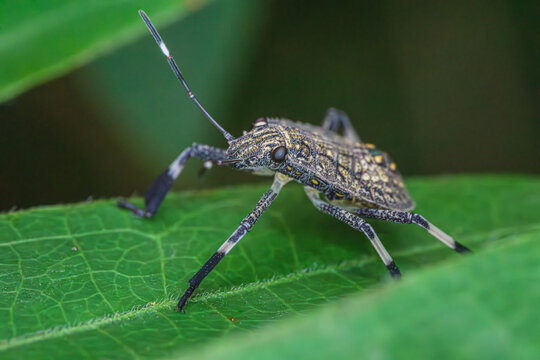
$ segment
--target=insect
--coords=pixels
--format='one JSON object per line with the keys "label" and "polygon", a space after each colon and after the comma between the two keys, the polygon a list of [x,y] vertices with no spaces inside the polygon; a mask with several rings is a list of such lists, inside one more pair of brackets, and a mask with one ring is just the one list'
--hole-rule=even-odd
{"label": "insect", "polygon": [[252,123],[252,129],[236,139],[218,124],[199,102],[188,86],[169,50],[146,14],[141,9],[139,13],[165,56],[170,66],[190,97],[205,116],[224,136],[229,145],[227,150],[195,143],[181,152],[165,171],[154,180],[145,193],[145,208],[141,209],[123,200],[118,201],[118,206],[132,211],[136,216],[148,218],[154,216],[172,184],[182,171],[184,165],[189,158],[200,158],[208,169],[214,164],[221,165],[259,175],[274,175],[273,184],[230,236],[189,281],[189,286],[179,301],[176,311],[182,311],[186,303],[203,280],[213,269],[253,227],[258,219],[274,201],[285,184],[293,180],[303,184],[307,196],[318,210],[334,217],[366,235],[390,273],[392,277],[400,277],[400,271],[371,226],[363,218],[370,218],[405,224],[415,224],[423,228],[446,245],[459,253],[465,253],[470,251],[420,215],[411,212],[415,205],[408,193],[396,165],[388,155],[371,144],[362,143],[345,112],[331,108],[327,111],[321,127],[283,119],[259,118]]}

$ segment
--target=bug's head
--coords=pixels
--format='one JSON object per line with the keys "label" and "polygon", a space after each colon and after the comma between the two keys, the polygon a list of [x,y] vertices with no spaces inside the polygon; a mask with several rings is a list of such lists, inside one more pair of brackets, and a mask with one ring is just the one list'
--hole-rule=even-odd
{"label": "bug's head", "polygon": [[244,135],[229,142],[229,147],[227,152],[231,166],[236,169],[259,172],[263,173],[268,170],[273,171],[286,160],[288,152],[284,138],[276,128],[268,126],[266,118],[259,118],[252,123],[252,130],[244,133]]}

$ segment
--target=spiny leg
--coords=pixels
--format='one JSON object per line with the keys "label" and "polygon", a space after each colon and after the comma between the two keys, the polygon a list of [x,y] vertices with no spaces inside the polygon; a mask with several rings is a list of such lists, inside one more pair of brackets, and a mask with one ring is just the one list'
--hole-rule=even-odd
{"label": "spiny leg", "polygon": [[391,210],[369,209],[361,208],[354,211],[354,213],[362,217],[366,217],[376,219],[405,224],[415,224],[427,230],[432,235],[449,247],[459,253],[471,253],[469,249],[453,239],[453,238],[425,219],[425,218],[418,214],[408,212]]}
{"label": "spiny leg", "polygon": [[141,209],[132,204],[120,199],[118,203],[118,207],[129,209],[136,215],[140,217],[152,217],[157,211],[161,203],[170,189],[174,181],[180,174],[187,160],[191,157],[199,158],[206,162],[210,161],[220,164],[227,161],[227,156],[225,150],[220,149],[209,146],[195,143],[183,151],[170,165],[162,174],[158,176],[148,188],[144,196],[145,202],[145,209]]}
{"label": "spiny leg", "polygon": [[361,231],[367,236],[393,278],[401,277],[401,273],[392,258],[386,250],[371,226],[365,221],[359,217],[351,213],[336,206],[326,203],[320,199],[318,191],[309,187],[304,187],[309,198],[317,209],[338,219],[344,222],[353,228]]}
{"label": "spiny leg", "polygon": [[271,189],[265,193],[253,209],[241,222],[239,226],[221,246],[189,281],[190,285],[179,301],[177,311],[183,312],[183,308],[188,300],[203,280],[223,258],[239,241],[246,233],[250,231],[258,219],[262,214],[271,204],[275,199],[284,185],[291,180],[280,174],[276,174]]}
{"label": "spiny leg", "polygon": [[333,132],[338,133],[342,127],[343,128],[345,137],[355,142],[359,142],[360,139],[356,132],[347,115],[341,110],[333,108],[328,108],[327,112],[323,121],[322,128]]}

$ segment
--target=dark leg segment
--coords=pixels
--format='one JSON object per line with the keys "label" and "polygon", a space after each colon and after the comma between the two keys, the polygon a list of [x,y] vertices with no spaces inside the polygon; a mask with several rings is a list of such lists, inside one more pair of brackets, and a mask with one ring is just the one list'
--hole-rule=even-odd
{"label": "dark leg segment", "polygon": [[190,285],[179,301],[177,311],[183,312],[183,308],[188,300],[203,280],[223,258],[240,240],[246,233],[250,231],[258,219],[262,214],[271,204],[275,200],[281,189],[289,180],[281,174],[277,174],[270,190],[265,193],[250,213],[243,219],[238,227],[232,234],[189,281]]}
{"label": "dark leg segment", "polygon": [[449,247],[459,253],[470,253],[471,251],[438,228],[425,219],[425,218],[418,214],[408,212],[391,210],[369,209],[360,208],[354,211],[358,216],[376,219],[405,224],[415,224],[427,230],[427,231]]}
{"label": "dark leg segment", "polygon": [[206,145],[194,144],[192,146],[184,150],[170,165],[162,174],[157,177],[147,190],[144,197],[145,201],[145,209],[139,209],[134,205],[123,200],[118,201],[118,207],[129,209],[136,215],[140,217],[152,217],[157,211],[161,203],[171,187],[174,181],[180,174],[187,160],[191,157],[199,158],[206,162],[219,162],[227,159],[226,151]]}
{"label": "dark leg segment", "polygon": [[308,196],[317,209],[342,221],[355,229],[363,232],[369,239],[390,273],[392,277],[397,278],[401,276],[401,274],[397,266],[385,248],[371,226],[365,221],[359,217],[343,209],[320,200],[318,191],[308,187],[304,187]]}
{"label": "dark leg segment", "polygon": [[360,139],[351,123],[349,118],[343,111],[333,108],[329,108],[327,112],[323,121],[322,128],[333,132],[338,133],[342,127],[343,128],[345,137],[353,141],[358,142],[360,141]]}

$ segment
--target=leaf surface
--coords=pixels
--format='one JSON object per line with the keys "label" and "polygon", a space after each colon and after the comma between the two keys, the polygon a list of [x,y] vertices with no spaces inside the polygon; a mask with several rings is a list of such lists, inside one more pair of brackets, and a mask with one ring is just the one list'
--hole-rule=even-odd
{"label": "leaf surface", "polygon": [[[79,204],[37,208],[0,215],[0,278],[3,294],[0,298],[0,349],[3,358],[22,358],[55,352],[55,358],[92,357],[172,357],[204,344],[205,351],[212,351],[215,339],[231,336],[244,338],[246,331],[263,326],[299,326],[295,320],[281,323],[275,320],[285,317],[325,317],[329,313],[309,311],[353,293],[357,296],[341,308],[346,318],[353,301],[360,301],[361,306],[378,310],[371,315],[351,313],[350,328],[362,325],[361,316],[370,316],[363,331],[375,338],[378,333],[369,331],[377,321],[390,321],[383,313],[401,298],[410,299],[398,308],[422,309],[422,304],[413,304],[414,294],[425,295],[426,308],[433,313],[440,298],[445,296],[445,280],[451,290],[467,279],[466,284],[482,281],[486,294],[496,290],[504,306],[510,297],[525,293],[523,287],[534,273],[522,273],[517,264],[526,251],[520,249],[506,264],[522,277],[511,294],[508,281],[487,281],[486,276],[495,259],[501,260],[502,255],[483,255],[484,250],[509,242],[532,245],[539,235],[540,183],[537,179],[521,177],[443,177],[410,179],[408,186],[419,207],[416,211],[478,253],[464,260],[418,227],[370,221],[406,277],[402,283],[392,282],[366,238],[345,225],[316,211],[297,184],[288,185],[254,228],[205,280],[183,315],[173,312],[175,298],[183,292],[189,279],[229,235],[267,189],[263,186],[249,186],[202,192],[175,193],[168,196],[156,217],[150,220],[137,218],[116,208],[114,200],[102,200]],[[393,309],[390,314],[397,327],[379,327],[381,340],[403,332],[415,314],[402,318]],[[470,299],[460,305],[471,313],[482,307],[478,291],[463,290],[463,296]],[[432,336],[433,345],[454,339],[433,331],[438,324],[424,319],[425,333]],[[482,336],[468,341],[481,348],[488,344]],[[516,318],[502,317],[493,321],[503,327]],[[446,315],[449,322],[460,307],[453,306]],[[442,265],[453,261],[461,271],[452,276],[454,267]],[[528,251],[531,255],[539,249],[531,245]],[[530,303],[523,300],[520,308],[525,309]],[[430,291],[440,294],[431,298]]]}
{"label": "leaf surface", "polygon": [[210,346],[195,349],[187,358],[200,359],[251,359],[255,353],[257,359],[296,358],[323,359],[333,358],[404,359],[422,358],[453,359],[463,358],[478,359],[539,359],[540,349],[538,344],[540,316],[537,305],[540,301],[539,230],[507,237],[508,243],[442,267],[410,274],[403,282],[368,295],[362,293],[329,305],[305,318],[296,317],[246,336],[222,339]]}

